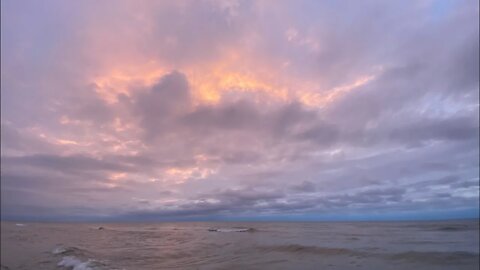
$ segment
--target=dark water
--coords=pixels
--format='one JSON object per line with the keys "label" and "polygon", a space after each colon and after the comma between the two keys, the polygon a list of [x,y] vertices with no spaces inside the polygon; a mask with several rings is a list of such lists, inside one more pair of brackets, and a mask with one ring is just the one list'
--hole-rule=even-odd
{"label": "dark water", "polygon": [[2,269],[72,269],[76,270],[95,269],[297,269],[409,269],[479,269],[479,220],[466,221],[432,222],[373,222],[331,223],[327,222],[293,223],[264,222],[260,223],[209,223],[197,222],[168,223],[92,224],[32,223],[18,224],[2,221],[1,248]]}

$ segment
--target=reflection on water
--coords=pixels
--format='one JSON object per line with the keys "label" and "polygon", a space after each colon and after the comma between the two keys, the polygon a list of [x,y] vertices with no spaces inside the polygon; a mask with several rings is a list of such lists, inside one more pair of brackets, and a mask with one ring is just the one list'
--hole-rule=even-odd
{"label": "reflection on water", "polygon": [[420,269],[478,269],[479,255],[479,221],[451,221],[447,222],[371,222],[335,223],[331,222],[291,223],[262,222],[252,223],[209,223],[205,222],[96,224],[26,223],[21,226],[6,222],[2,222],[2,269],[81,269],[288,269],[404,269],[411,266]]}

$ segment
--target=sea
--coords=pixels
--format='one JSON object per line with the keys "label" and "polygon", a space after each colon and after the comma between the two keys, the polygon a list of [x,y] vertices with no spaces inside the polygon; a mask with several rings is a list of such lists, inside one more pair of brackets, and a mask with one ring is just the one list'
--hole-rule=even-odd
{"label": "sea", "polygon": [[33,223],[1,222],[1,270],[71,269],[76,270],[111,269],[145,270],[153,269],[324,269],[479,269],[479,220],[457,220],[453,221],[387,222],[179,222],[135,223]]}

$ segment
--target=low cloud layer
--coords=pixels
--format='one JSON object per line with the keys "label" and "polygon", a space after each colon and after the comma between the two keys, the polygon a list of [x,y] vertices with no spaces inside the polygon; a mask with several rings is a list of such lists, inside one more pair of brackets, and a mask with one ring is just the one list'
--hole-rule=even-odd
{"label": "low cloud layer", "polygon": [[479,6],[473,1],[420,1],[407,5],[400,1],[335,2],[319,1],[120,1],[114,6],[94,1],[65,2],[53,1],[2,1],[2,63],[1,135],[2,219],[108,219],[119,220],[220,219],[276,217],[320,219],[354,216],[373,217],[418,216],[433,212],[438,219],[459,213],[478,213],[479,185],[479,64]]}

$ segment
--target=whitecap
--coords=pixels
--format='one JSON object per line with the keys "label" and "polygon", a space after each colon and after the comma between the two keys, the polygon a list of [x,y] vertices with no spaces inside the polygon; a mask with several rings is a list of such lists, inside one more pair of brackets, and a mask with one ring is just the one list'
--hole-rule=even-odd
{"label": "whitecap", "polygon": [[22,227],[26,225],[21,223],[17,223],[14,225],[21,227]]}
{"label": "whitecap", "polygon": [[219,232],[253,232],[256,230],[252,228],[209,228],[208,231]]}
{"label": "whitecap", "polygon": [[65,267],[69,269],[76,270],[93,270],[92,266],[91,265],[91,260],[83,261],[73,256],[66,256],[56,265]]}
{"label": "whitecap", "polygon": [[67,249],[61,246],[57,247],[52,250],[52,253],[56,255],[64,253],[68,250]]}

